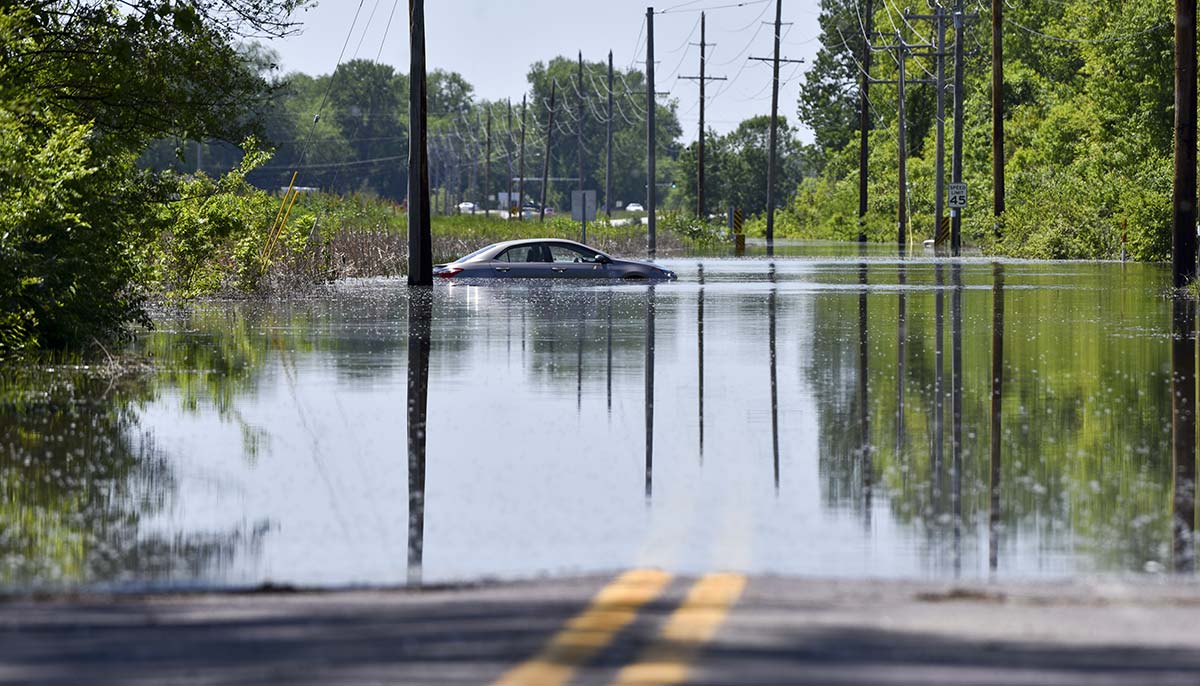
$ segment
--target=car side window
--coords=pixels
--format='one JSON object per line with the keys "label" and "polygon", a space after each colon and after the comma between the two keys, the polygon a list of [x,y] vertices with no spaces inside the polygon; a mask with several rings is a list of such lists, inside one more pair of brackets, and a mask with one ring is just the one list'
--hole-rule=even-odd
{"label": "car side window", "polygon": [[576,263],[580,262],[591,263],[596,263],[596,255],[593,253],[589,253],[568,245],[560,244],[550,244],[550,251],[553,263]]}
{"label": "car side window", "polygon": [[515,263],[536,262],[545,262],[542,250],[540,245],[524,245],[510,248],[499,255],[496,260]]}

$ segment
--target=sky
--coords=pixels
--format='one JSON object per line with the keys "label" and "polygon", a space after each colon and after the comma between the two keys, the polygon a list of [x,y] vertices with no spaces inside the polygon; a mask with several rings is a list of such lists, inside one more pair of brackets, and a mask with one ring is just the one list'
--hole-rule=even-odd
{"label": "sky", "polygon": [[[531,64],[561,56],[575,58],[582,49],[585,61],[604,62],[610,49],[617,69],[645,68],[646,0],[432,0],[426,3],[427,67],[459,72],[475,87],[477,97],[491,100],[509,98],[518,101],[528,90],[527,73]],[[656,88],[676,99],[685,141],[695,140],[698,128],[698,83],[676,77],[699,75],[699,48],[688,43],[700,43],[700,10],[706,10],[707,75],[728,78],[707,84],[706,126],[720,133],[731,131],[745,118],[770,113],[772,72],[770,62],[752,61],[749,57],[772,57],[775,2],[769,0],[667,0],[655,7]],[[345,44],[345,61],[354,57],[379,60],[408,72],[407,0],[322,0],[295,16],[303,25],[300,34],[268,43],[280,55],[281,69],[316,75],[331,73]],[[806,64],[781,64],[779,113],[795,125],[798,87],[819,46],[818,0],[784,0],[782,7],[781,58],[806,60]],[[801,127],[801,138],[810,141],[810,131]]]}

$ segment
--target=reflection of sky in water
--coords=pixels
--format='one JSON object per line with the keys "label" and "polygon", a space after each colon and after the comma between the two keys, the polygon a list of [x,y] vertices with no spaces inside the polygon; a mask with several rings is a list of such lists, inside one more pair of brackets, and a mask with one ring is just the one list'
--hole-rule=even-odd
{"label": "reflection of sky in water", "polygon": [[[646,287],[436,287],[430,377],[422,577],[427,582],[601,571],[646,564],[690,573],[721,569],[825,576],[954,577],[987,577],[988,571],[989,389],[993,288],[991,263],[967,263],[963,273],[963,519],[956,544],[951,494],[930,495],[935,274],[929,262],[908,263],[902,288],[897,263],[872,262],[868,270],[867,392],[872,496],[866,505],[859,419],[859,276],[856,262],[780,260],[771,272],[766,261],[705,263],[703,290],[694,263],[670,262],[682,279],[654,287],[654,443],[651,499],[646,499]],[[139,412],[141,426],[170,465],[175,492],[140,520],[138,536],[183,540],[195,532],[241,532],[239,549],[198,570],[172,573],[165,584],[403,584],[409,541],[407,429],[407,300],[402,282],[372,281],[338,285],[333,297],[268,307],[206,305],[138,343],[181,370],[196,360],[169,356],[187,338],[205,349],[240,348],[247,361],[197,383],[166,379]],[[1012,263],[1006,267],[1006,362],[998,574],[1010,578],[1129,572],[1170,562],[1169,302],[1158,296],[1160,275],[1154,267]],[[906,300],[904,427],[897,452],[897,319],[900,294]],[[771,298],[776,319],[779,483],[774,480],[769,349]],[[704,297],[704,447],[700,455],[698,426],[698,308]],[[945,387],[951,391],[951,296],[945,291]],[[229,317],[244,311],[239,343],[230,342]],[[945,462],[950,465],[951,408],[947,399]],[[229,394],[219,413],[211,399],[214,388]]]}

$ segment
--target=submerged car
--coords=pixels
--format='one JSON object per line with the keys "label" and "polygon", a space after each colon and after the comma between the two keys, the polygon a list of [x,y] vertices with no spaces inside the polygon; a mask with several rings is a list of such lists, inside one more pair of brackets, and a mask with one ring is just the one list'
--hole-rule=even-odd
{"label": "submerged car", "polygon": [[677,277],[672,271],[647,262],[617,259],[584,244],[562,239],[525,239],[498,243],[487,246],[448,264],[435,265],[433,269],[434,276],[450,279],[483,278],[513,279],[518,278],[604,279],[644,280],[672,280]]}

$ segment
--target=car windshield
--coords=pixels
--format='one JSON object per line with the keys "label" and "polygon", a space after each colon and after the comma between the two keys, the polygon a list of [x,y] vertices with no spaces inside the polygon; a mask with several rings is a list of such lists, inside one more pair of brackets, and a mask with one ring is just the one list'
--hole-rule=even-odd
{"label": "car windshield", "polygon": [[498,244],[490,244],[454,261],[453,263],[461,263],[466,262],[495,247]]}

